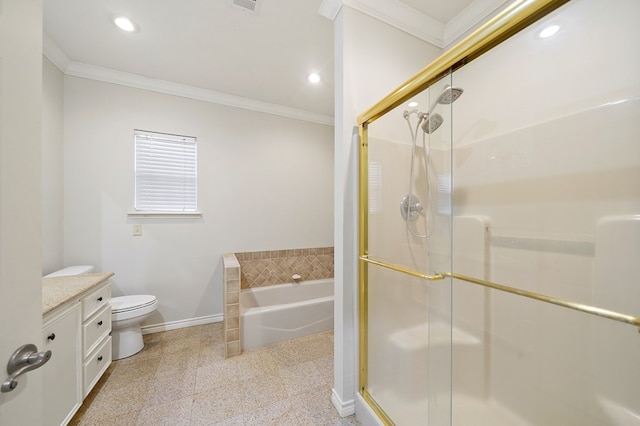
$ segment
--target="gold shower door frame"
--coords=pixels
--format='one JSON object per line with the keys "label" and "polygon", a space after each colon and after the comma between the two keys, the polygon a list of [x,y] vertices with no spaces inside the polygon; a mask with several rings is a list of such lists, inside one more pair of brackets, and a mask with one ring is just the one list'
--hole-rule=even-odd
{"label": "gold shower door frame", "polygon": [[[358,117],[360,143],[359,152],[359,205],[358,209],[359,231],[359,286],[358,290],[359,322],[359,392],[370,407],[385,424],[392,426],[393,422],[367,391],[368,367],[368,267],[371,264],[427,280],[441,280],[446,277],[465,278],[449,272],[433,275],[427,275],[396,265],[391,265],[368,258],[368,126],[382,116],[428,88],[438,80],[460,68],[487,51],[561,6],[570,0],[517,0],[501,13],[449,50]],[[493,283],[475,283],[518,294],[516,289]],[[533,294],[533,298],[554,304],[548,296]],[[640,320],[632,318],[628,323],[640,326]],[[566,307],[578,309],[569,305],[573,302],[566,302]]]}

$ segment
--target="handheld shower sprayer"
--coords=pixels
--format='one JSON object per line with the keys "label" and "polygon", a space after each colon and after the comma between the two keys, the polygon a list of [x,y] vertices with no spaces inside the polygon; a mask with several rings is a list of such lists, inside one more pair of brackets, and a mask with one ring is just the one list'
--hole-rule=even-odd
{"label": "handheld shower sprayer", "polygon": [[420,111],[416,109],[412,110],[405,110],[403,113],[404,120],[405,118],[408,122],[412,114],[416,114],[418,118],[418,123],[416,127],[422,128],[423,132],[427,134],[430,134],[436,131],[444,122],[444,118],[438,113],[432,114],[437,104],[444,105],[452,104],[454,102],[463,94],[464,90],[459,87],[446,86],[445,88],[432,104],[426,113]]}
{"label": "handheld shower sprayer", "polygon": [[[429,108],[427,112],[422,112],[416,109],[403,111],[403,118],[407,121],[412,137],[412,153],[409,180],[409,192],[402,199],[400,205],[400,212],[406,224],[407,233],[419,238],[427,238],[431,236],[434,224],[434,217],[432,197],[429,174],[429,167],[430,157],[425,135],[435,132],[444,122],[442,114],[432,112],[438,104],[444,105],[453,104],[464,92],[463,88],[449,86],[447,85]],[[425,209],[417,196],[413,194],[413,181],[417,142],[418,130],[420,127],[423,131],[422,144],[426,183],[427,208]],[[410,228],[409,222],[417,220],[424,210],[426,217],[427,229],[426,234],[420,234]],[[418,121],[415,126],[415,130],[411,123],[411,117],[414,113],[417,117]]]}

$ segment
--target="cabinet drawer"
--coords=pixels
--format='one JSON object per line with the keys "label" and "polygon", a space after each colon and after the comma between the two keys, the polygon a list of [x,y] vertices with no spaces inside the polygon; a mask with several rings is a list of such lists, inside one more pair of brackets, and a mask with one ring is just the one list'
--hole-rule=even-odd
{"label": "cabinet drawer", "polygon": [[111,337],[107,336],[85,362],[83,365],[83,397],[86,397],[105,371],[110,364],[112,355]]}
{"label": "cabinet drawer", "polygon": [[106,283],[86,296],[82,298],[81,302],[82,306],[82,320],[84,321],[90,317],[96,312],[108,304],[111,294],[110,284]]}
{"label": "cabinet drawer", "polygon": [[91,320],[83,324],[82,328],[83,338],[83,357],[88,356],[91,351],[97,346],[104,337],[110,333],[111,329],[111,307],[108,305],[102,308]]}

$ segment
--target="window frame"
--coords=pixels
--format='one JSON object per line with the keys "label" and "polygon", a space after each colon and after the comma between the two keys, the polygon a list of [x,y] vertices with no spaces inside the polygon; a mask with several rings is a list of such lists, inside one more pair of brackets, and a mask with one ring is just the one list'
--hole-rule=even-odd
{"label": "window frame", "polygon": [[[134,185],[133,210],[127,213],[129,217],[136,218],[195,218],[203,216],[198,207],[197,137],[134,129]],[[182,204],[182,210],[171,208],[172,201],[179,200],[179,196],[174,199],[170,197],[166,199],[166,208],[147,208],[140,197],[139,183],[141,174],[139,170],[139,158],[144,152],[140,147],[145,141],[153,143],[155,138],[160,145],[162,150],[168,150],[171,155],[175,154],[175,165],[184,165],[184,159],[193,156],[193,162],[187,162],[187,168],[182,176],[168,175],[174,180],[191,180],[193,189],[185,192],[193,201],[194,209],[185,209],[189,203]],[[157,173],[162,178],[161,171],[167,165],[162,161],[153,163],[153,155],[146,160],[150,166],[150,173]],[[187,150],[186,154],[178,152],[171,153],[171,145],[175,144],[175,149],[186,144],[192,145],[192,149]],[[160,188],[160,196],[163,189],[168,192],[168,188]]]}

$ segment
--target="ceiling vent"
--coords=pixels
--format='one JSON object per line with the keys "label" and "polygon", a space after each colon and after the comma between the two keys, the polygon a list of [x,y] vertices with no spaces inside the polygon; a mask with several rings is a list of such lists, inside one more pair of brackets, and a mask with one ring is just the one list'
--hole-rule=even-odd
{"label": "ceiling vent", "polygon": [[231,0],[231,4],[236,7],[250,14],[257,15],[259,11],[262,0]]}

